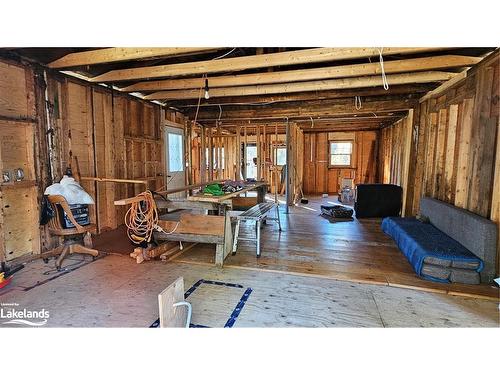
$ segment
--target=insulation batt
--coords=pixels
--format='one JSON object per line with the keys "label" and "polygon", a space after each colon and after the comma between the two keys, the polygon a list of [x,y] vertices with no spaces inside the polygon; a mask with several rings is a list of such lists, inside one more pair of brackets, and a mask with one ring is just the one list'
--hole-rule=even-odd
{"label": "insulation batt", "polygon": [[59,183],[55,183],[51,185],[46,188],[44,194],[49,195],[62,195],[66,199],[67,203],[71,205],[76,204],[94,204],[93,198],[76,182],[74,178],[65,175]]}

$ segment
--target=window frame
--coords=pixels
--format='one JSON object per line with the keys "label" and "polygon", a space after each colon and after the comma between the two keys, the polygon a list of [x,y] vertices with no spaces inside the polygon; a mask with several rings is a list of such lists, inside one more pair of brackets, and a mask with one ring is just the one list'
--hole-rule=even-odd
{"label": "window frame", "polygon": [[[333,140],[329,140],[328,143],[328,167],[331,168],[353,168],[353,157],[355,150],[355,143],[353,139],[337,139]],[[333,143],[350,143],[351,145],[351,152],[350,154],[334,154],[336,155],[350,155],[350,162],[347,166],[347,164],[340,164],[342,165],[335,164],[331,164],[331,155],[335,155],[331,153],[331,144]]]}
{"label": "window frame", "polygon": [[[184,135],[179,133],[173,132],[168,132],[167,130],[167,139],[168,151],[167,155],[169,159],[168,162],[168,173],[172,173],[185,172],[185,166],[183,161],[184,151]],[[180,151],[181,160],[180,163],[180,170],[176,169],[175,170],[171,169],[173,167],[171,161],[172,161],[171,157],[174,156],[180,156],[178,155],[174,155],[170,147],[171,145],[171,137],[180,137],[180,143],[179,141]]]}
{"label": "window frame", "polygon": [[285,151],[285,156],[288,151],[286,144],[281,143],[275,144],[277,143],[273,144],[273,164],[277,166],[281,166],[286,165],[286,159],[284,164],[277,164],[277,157],[278,149],[284,149]]}

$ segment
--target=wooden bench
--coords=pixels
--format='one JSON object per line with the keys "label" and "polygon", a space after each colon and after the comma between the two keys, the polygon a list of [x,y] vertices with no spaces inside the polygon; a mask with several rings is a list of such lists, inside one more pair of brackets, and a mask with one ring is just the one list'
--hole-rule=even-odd
{"label": "wooden bench", "polygon": [[[267,219],[279,222],[278,223],[280,233],[282,231],[281,226],[279,212],[279,205],[276,203],[269,202],[267,203],[260,203],[245,211],[236,217],[237,220],[232,251],[233,256],[236,252],[238,239],[243,240],[256,241],[256,253],[257,257],[260,257],[260,232],[262,223]],[[239,233],[240,225],[241,221],[254,221],[256,228],[256,239],[252,238],[239,237]],[[272,218],[268,218],[268,215],[273,208],[276,209],[276,217]]]}
{"label": "wooden bench", "polygon": [[173,241],[181,241],[197,243],[210,243],[216,245],[215,264],[222,267],[224,260],[230,252],[232,243],[232,237],[231,224],[229,215],[223,216],[202,215],[196,214],[182,213],[179,222],[173,221],[159,220],[158,225],[162,228],[163,232],[155,231],[154,236],[156,240]]}

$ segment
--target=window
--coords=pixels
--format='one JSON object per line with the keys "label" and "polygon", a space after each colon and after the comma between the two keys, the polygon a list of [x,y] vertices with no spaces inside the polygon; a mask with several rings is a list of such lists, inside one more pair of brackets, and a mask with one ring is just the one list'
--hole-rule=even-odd
{"label": "window", "polygon": [[286,164],[286,146],[279,146],[275,148],[274,158],[275,156],[275,164],[279,166],[282,166]]}
{"label": "window", "polygon": [[183,136],[179,134],[173,133],[168,133],[168,162],[169,172],[181,172],[184,170],[183,165]]}
{"label": "window", "polygon": [[329,152],[330,156],[329,165],[333,167],[351,167],[353,145],[353,141],[330,141],[329,146]]}

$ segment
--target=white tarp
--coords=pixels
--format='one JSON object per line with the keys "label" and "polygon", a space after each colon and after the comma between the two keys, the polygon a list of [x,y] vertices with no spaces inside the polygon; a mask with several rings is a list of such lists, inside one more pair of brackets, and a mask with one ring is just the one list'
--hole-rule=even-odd
{"label": "white tarp", "polygon": [[45,195],[62,195],[66,200],[70,204],[94,204],[92,197],[76,182],[74,178],[64,175],[59,183],[55,183],[49,186],[45,190]]}

